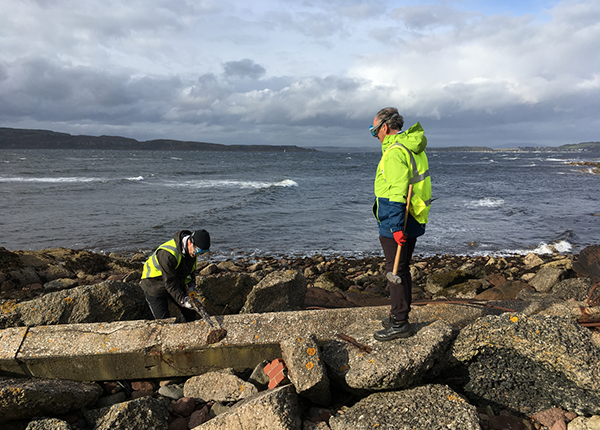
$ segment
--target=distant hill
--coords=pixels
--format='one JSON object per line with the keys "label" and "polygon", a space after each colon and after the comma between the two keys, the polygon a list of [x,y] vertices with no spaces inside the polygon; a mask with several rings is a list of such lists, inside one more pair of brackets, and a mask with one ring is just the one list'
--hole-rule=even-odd
{"label": "distant hill", "polygon": [[45,130],[39,130],[4,128],[0,128],[0,149],[84,149],[107,150],[160,150],[183,151],[228,151],[251,152],[316,152],[316,150],[298,147],[294,145],[282,145],[278,146],[268,145],[229,145],[201,142],[160,139],[140,142],[134,139],[117,136],[97,136],[75,135]]}
{"label": "distant hill", "polygon": [[583,143],[573,144],[568,144],[559,146],[560,149],[571,150],[584,150],[596,152],[600,152],[600,142],[581,142]]}

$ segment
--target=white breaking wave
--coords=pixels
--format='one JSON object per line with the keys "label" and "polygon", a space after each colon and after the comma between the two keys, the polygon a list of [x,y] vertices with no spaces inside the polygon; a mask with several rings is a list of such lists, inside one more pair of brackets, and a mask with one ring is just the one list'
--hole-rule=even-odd
{"label": "white breaking wave", "polygon": [[474,201],[468,202],[466,205],[467,207],[472,208],[482,207],[493,208],[502,206],[506,202],[500,198],[491,197],[487,197],[482,199]]}
{"label": "white breaking wave", "polygon": [[104,181],[107,179],[103,178],[79,177],[62,177],[54,178],[46,177],[38,178],[16,177],[0,177],[0,182],[10,182],[47,183],[66,183],[89,182],[93,182]]}
{"label": "white breaking wave", "polygon": [[572,248],[572,244],[565,240],[562,240],[548,244],[544,242],[540,243],[535,249],[531,250],[517,250],[511,251],[512,253],[519,254],[523,255],[528,253],[541,254],[552,254],[555,252],[563,253],[567,253],[571,252]]}
{"label": "white breaking wave", "polygon": [[287,187],[298,186],[297,182],[288,179],[278,182],[243,181],[233,180],[193,180],[178,182],[171,181],[164,183],[164,186],[173,187],[211,188],[236,188],[247,189],[245,188],[261,189],[273,187]]}
{"label": "white breaking wave", "polygon": [[126,178],[126,180],[135,181],[143,181],[144,179],[144,177],[142,176],[137,176],[139,177],[134,177]]}

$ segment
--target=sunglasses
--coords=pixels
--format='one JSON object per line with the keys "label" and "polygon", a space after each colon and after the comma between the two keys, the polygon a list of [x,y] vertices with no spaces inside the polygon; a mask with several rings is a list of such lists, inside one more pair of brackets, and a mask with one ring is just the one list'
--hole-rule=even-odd
{"label": "sunglasses", "polygon": [[194,255],[192,256],[196,256],[210,252],[210,249],[204,250],[200,248],[199,248],[192,244],[194,248]]}

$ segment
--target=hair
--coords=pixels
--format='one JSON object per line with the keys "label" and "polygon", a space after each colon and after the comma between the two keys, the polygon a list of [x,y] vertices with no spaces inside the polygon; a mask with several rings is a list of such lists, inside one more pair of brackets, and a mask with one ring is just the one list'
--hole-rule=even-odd
{"label": "hair", "polygon": [[399,113],[397,109],[393,107],[382,108],[377,114],[376,117],[381,124],[381,120],[382,121],[389,126],[392,130],[402,130],[404,123],[404,119]]}

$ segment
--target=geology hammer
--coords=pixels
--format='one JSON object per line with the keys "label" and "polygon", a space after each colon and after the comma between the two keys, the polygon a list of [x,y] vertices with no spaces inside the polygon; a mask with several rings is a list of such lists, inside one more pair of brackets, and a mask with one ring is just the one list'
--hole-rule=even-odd
{"label": "geology hammer", "polygon": [[[398,244],[393,268],[393,272],[388,272],[385,277],[391,282],[397,284],[401,284],[401,278],[397,274],[402,245]],[[408,219],[410,203],[412,195],[413,188],[413,184],[410,184],[408,190],[405,217],[403,231],[405,233]]]}

